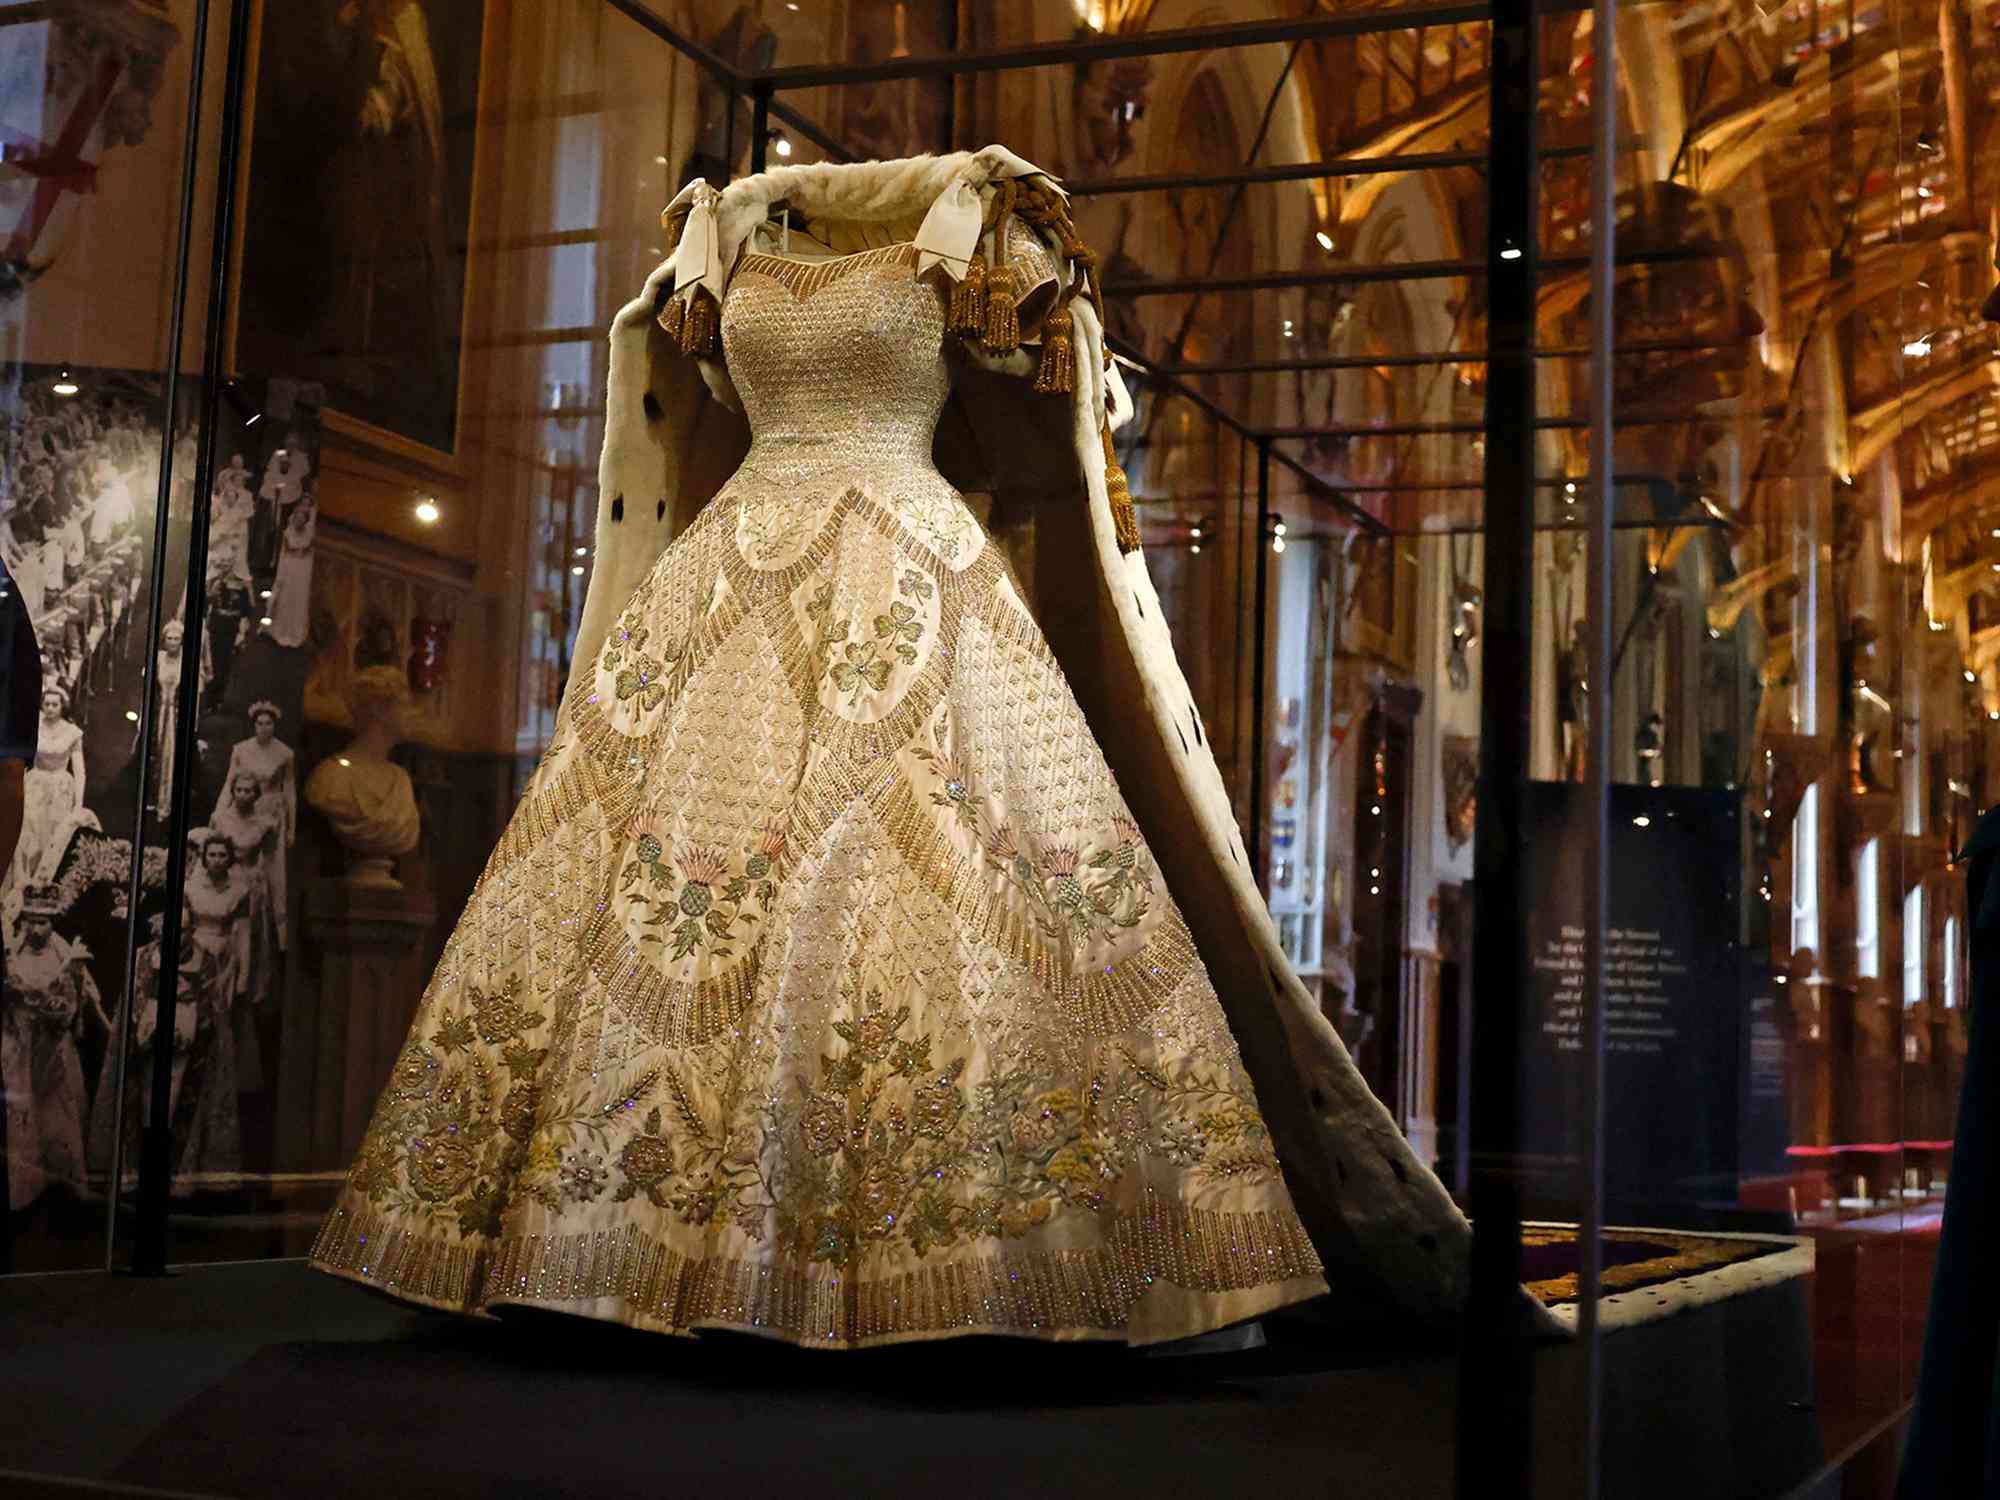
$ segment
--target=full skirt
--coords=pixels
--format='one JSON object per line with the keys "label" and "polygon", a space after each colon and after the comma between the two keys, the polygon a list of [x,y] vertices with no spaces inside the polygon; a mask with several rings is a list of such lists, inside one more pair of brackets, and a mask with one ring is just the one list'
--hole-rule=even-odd
{"label": "full skirt", "polygon": [[1325,1289],[1214,990],[1073,696],[997,550],[937,476],[782,487],[745,469],[660,560],[573,687],[560,730],[448,943],[343,1193],[314,1250],[318,1266],[428,1304],[471,1312],[533,1304],[673,1333],[723,1326],[836,1348],[975,1332],[1152,1342],[1215,1329]]}

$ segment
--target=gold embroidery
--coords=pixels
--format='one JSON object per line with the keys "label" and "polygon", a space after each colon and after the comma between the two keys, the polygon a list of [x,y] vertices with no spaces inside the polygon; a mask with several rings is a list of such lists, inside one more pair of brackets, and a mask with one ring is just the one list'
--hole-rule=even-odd
{"label": "gold embroidery", "polygon": [[415,1233],[367,1212],[337,1208],[313,1248],[315,1263],[390,1291],[453,1310],[486,1310],[509,1301],[586,1306],[614,1300],[626,1322],[675,1332],[719,1326],[778,1333],[803,1342],[839,1348],[949,1331],[1027,1333],[1090,1329],[1113,1335],[1129,1325],[1134,1308],[1156,1282],[1213,1295],[1274,1287],[1318,1277],[1319,1259],[1290,1211],[1225,1214],[1185,1208],[1149,1191],[1140,1210],[1105,1222],[1099,1243],[1085,1250],[1009,1250],[871,1278],[843,1275],[838,1268],[746,1258],[692,1256],[635,1228],[554,1236],[510,1236],[481,1251]]}
{"label": "gold embroidery", "polygon": [[739,263],[737,276],[755,275],[782,285],[796,301],[806,301],[826,287],[857,273],[883,267],[915,267],[918,253],[913,243],[902,243],[815,262],[796,260],[760,252],[747,252]]}

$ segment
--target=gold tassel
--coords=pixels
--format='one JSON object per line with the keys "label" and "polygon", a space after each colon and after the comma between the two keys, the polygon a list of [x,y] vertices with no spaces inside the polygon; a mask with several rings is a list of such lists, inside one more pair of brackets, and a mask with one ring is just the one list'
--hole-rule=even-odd
{"label": "gold tassel", "polygon": [[1041,359],[1033,384],[1034,390],[1041,393],[1071,393],[1074,388],[1074,366],[1072,337],[1073,319],[1066,302],[1058,304],[1044,322]]}
{"label": "gold tassel", "polygon": [[1003,262],[993,268],[988,283],[985,324],[982,341],[987,349],[994,352],[1008,352],[1020,346],[1020,332],[1016,302],[1015,278],[1010,266]]}
{"label": "gold tassel", "polygon": [[986,262],[982,254],[975,253],[969,262],[965,276],[952,289],[948,313],[948,331],[977,338],[983,326],[985,315]]}
{"label": "gold tassel", "polygon": [[703,288],[697,288],[689,299],[680,337],[682,351],[697,358],[714,353],[716,328],[715,305],[712,296]]}
{"label": "gold tassel", "polygon": [[670,295],[657,317],[658,324],[669,338],[677,342],[681,337],[686,309],[683,299],[677,296]]}
{"label": "gold tassel", "polygon": [[1141,541],[1136,512],[1125,473],[1117,461],[1111,430],[1108,422],[1100,431],[1106,467],[1106,485],[1118,548],[1122,555],[1140,551]]}

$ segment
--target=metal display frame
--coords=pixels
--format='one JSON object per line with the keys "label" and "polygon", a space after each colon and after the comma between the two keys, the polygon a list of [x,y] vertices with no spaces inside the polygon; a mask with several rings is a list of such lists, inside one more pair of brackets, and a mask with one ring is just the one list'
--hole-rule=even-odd
{"label": "metal display frame", "polygon": [[[1077,197],[1225,187],[1236,191],[1218,236],[1230,233],[1245,188],[1294,181],[1473,168],[1486,173],[1490,239],[1485,259],[1336,267],[1107,286],[1105,295],[1224,295],[1327,284],[1483,277],[1491,306],[1486,350],[1204,363],[1173,356],[1155,362],[1111,339],[1108,346],[1160,392],[1188,402],[1254,450],[1259,544],[1253,545],[1252,857],[1256,867],[1263,796],[1264,629],[1271,593],[1266,535],[1276,468],[1346,523],[1378,536],[1390,528],[1276,444],[1353,428],[1258,428],[1188,383],[1193,376],[1484,362],[1489,372],[1482,420],[1366,430],[1483,435],[1484,475],[1399,489],[1484,490],[1483,535],[1485,607],[1473,960],[1480,977],[1470,1057],[1472,1272],[1461,1342],[1461,1402],[1456,1416],[1459,1494],[1490,1500],[1533,1494],[1534,1337],[1520,1288],[1522,1203],[1516,1157],[1526,984],[1523,806],[1528,771],[1535,494],[1555,482],[1535,477],[1535,434],[1551,426],[1588,427],[1594,508],[1587,518],[1592,673],[1609,661],[1612,506],[1610,371],[1616,130],[1615,90],[1595,90],[1592,143],[1542,151],[1537,138],[1537,23],[1555,11],[1593,11],[1598,79],[1617,77],[1612,0],[1497,0],[1490,4],[1433,4],[1232,23],[866,63],[738,69],[665,20],[648,0],[603,0],[603,4],[701,69],[727,93],[725,160],[737,159],[736,113],[750,101],[749,170],[763,171],[774,120],[839,161],[853,153],[781,96],[802,89],[949,77],[1278,44],[1292,48],[1271,99],[1286,87],[1299,48],[1311,41],[1470,23],[1491,24],[1489,148],[1257,166],[1260,142],[1239,172],[1098,179],[1069,185]],[[196,0],[165,401],[170,415],[161,454],[149,632],[159,640],[174,459],[171,420],[186,377],[201,382],[188,578],[205,577],[218,407],[230,380],[222,338],[237,194],[215,191],[200,371],[184,377],[180,357],[189,310],[204,72],[213,9],[227,25],[216,182],[231,184],[243,142],[250,0]],[[1581,1144],[1579,1322],[1588,1390],[1582,1468],[1596,1494],[1600,1362],[1595,1310],[1600,1281],[1602,992],[1608,715],[1591,715],[1586,796],[1593,874],[1583,1023],[1591,1043]],[[168,1120],[177,965],[161,964],[150,1114],[140,1153],[130,1271],[167,1275],[172,1140]],[[1538,175],[1543,161],[1588,155],[1593,161],[1593,218],[1600,228],[1588,257],[1543,257],[1536,242]],[[1595,297],[1587,345],[1537,349],[1534,340],[1536,290],[1546,272],[1588,269]],[[1537,417],[1537,365],[1548,359],[1592,360],[1589,416]],[[195,756],[177,757],[166,826],[166,889],[184,882]],[[140,778],[149,776],[160,730],[150,692],[140,722]],[[189,588],[183,623],[186,655],[198,657],[203,623],[201,592]],[[192,743],[197,694],[181,694],[173,732]],[[180,902],[166,902],[162,951],[178,950]],[[134,842],[132,921],[136,922],[144,825]],[[107,1260],[115,1258],[116,1209],[107,1218]],[[1657,347],[1710,348],[1697,340]]]}

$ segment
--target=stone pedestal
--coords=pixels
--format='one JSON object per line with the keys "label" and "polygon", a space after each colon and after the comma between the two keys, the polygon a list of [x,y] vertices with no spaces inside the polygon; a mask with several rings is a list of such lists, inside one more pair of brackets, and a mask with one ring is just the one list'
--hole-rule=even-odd
{"label": "stone pedestal", "polygon": [[401,1048],[427,978],[427,945],[438,916],[427,895],[411,889],[357,886],[346,880],[311,881],[304,894],[298,985],[301,1003],[287,1006],[294,1034],[285,1050],[281,1136],[287,1144],[285,1167],[303,1171],[340,1170],[350,1163]]}

